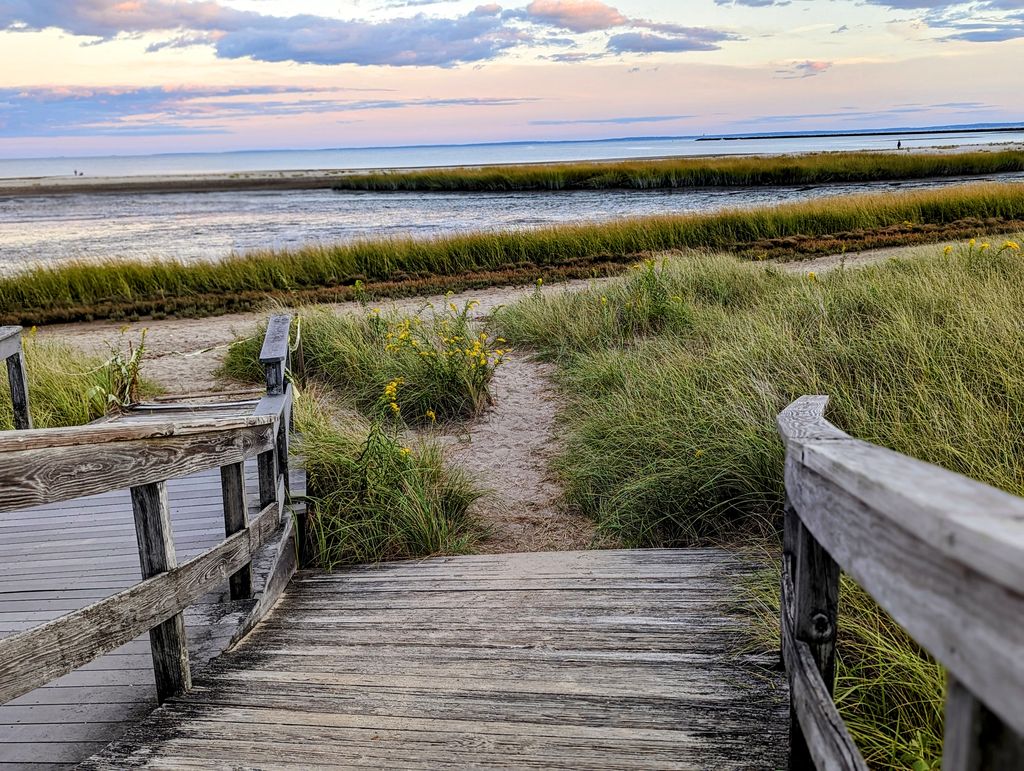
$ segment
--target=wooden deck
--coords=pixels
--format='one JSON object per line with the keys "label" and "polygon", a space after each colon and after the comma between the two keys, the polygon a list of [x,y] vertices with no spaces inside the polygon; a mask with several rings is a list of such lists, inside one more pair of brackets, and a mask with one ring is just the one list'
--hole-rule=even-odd
{"label": "wooden deck", "polygon": [[[140,582],[141,572],[130,491],[117,491],[0,514],[0,640],[83,608]],[[149,636],[143,636],[63,677],[0,706],[0,769],[72,767],[107,745],[157,706]],[[224,538],[224,514],[220,473],[215,469],[167,481],[177,561],[183,562],[219,544]],[[225,585],[185,612],[189,652],[194,664],[203,664],[224,650],[258,600],[229,601]],[[140,408],[114,419],[117,423],[146,423],[199,416],[217,418],[252,413],[256,400],[214,406],[163,404]],[[247,463],[247,496],[251,512],[259,509],[256,463]],[[254,578],[258,590],[267,577],[269,558],[255,563]],[[303,480],[301,471],[292,475],[293,489],[302,490]]]}
{"label": "wooden deck", "polygon": [[274,611],[238,646],[197,677],[191,694],[169,701],[117,743],[82,767],[90,769],[161,768],[425,768],[458,767],[655,769],[768,769],[786,765],[788,699],[781,675],[768,669],[774,658],[743,656],[744,621],[733,614],[740,594],[736,582],[753,568],[749,562],[721,549],[550,553],[441,558],[329,573],[299,572]]}

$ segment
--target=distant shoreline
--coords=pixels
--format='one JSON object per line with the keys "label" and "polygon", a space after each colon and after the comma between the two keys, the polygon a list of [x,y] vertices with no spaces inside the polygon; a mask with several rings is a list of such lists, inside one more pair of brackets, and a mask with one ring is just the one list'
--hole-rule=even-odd
{"label": "distant shoreline", "polygon": [[830,132],[809,134],[805,133],[795,133],[734,135],[699,137],[694,140],[698,142],[729,141],[749,141],[771,139],[838,138],[888,136],[948,135],[998,133],[1015,133],[1024,131],[1024,126],[1006,126],[1008,127],[935,129],[926,131],[906,129],[893,129],[866,131]]}
{"label": "distant shoreline", "polygon": [[[652,157],[626,157],[585,161],[542,161],[534,162],[400,167],[384,167],[377,169],[314,169],[310,170],[222,172],[184,174],[90,177],[31,177],[0,179],[0,198],[11,198],[74,195],[185,193],[263,191],[288,191],[332,189],[342,177],[372,173],[398,173],[445,169],[482,169],[496,167],[537,167],[582,164],[612,164],[626,162],[654,162],[672,160],[691,160],[761,156],[768,158],[779,156],[755,153],[743,154],[726,154],[710,152],[702,155],[672,155]],[[946,147],[939,146],[908,148],[903,152],[946,154],[999,150],[1024,150],[1024,144],[1015,142],[995,142],[982,145]],[[807,153],[784,153],[778,155],[828,155],[862,151],[822,151]],[[871,152],[896,152],[892,149]]]}

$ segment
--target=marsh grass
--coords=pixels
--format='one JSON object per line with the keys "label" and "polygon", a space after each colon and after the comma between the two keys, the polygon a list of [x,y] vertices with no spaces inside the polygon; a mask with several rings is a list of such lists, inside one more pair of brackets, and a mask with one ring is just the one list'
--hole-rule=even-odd
{"label": "marsh grass", "polygon": [[[158,392],[156,386],[139,377],[138,369],[143,353],[143,346],[126,343],[126,348],[114,346],[109,357],[87,354],[57,339],[41,339],[31,332],[23,336],[31,410],[34,428],[46,428],[82,425],[142,396]],[[0,378],[0,430],[13,430],[10,393],[6,375]]]}
{"label": "marsh grass", "polygon": [[559,226],[534,230],[469,234],[420,240],[398,239],[234,255],[219,261],[191,263],[140,260],[70,263],[0,278],[0,323],[37,323],[168,314],[207,315],[249,307],[272,296],[293,300],[354,299],[358,281],[371,292],[390,294],[472,284],[476,281],[507,283],[543,275],[588,275],[609,270],[640,255],[676,250],[740,251],[754,259],[819,252],[856,245],[867,248],[1003,230],[1024,221],[1024,185],[977,184],[908,193],[842,197],[762,208],[620,220],[608,223]]}
{"label": "marsh grass", "polygon": [[411,444],[404,440],[395,425],[379,420],[367,421],[331,406],[333,397],[321,388],[304,388],[296,403],[297,452],[303,455],[309,494],[315,502],[310,527],[320,567],[332,569],[342,565],[467,552],[478,535],[468,509],[482,494],[461,470],[446,465],[441,446],[428,440]]}
{"label": "marsh grass", "polygon": [[690,187],[792,185],[947,177],[1024,171],[1024,153],[1015,149],[995,152],[981,151],[939,154],[931,153],[893,153],[845,152],[779,156],[688,158],[641,161],[546,164],[363,173],[347,175],[339,179],[334,187],[339,190],[405,191],[456,191],[467,192],[685,188]]}
{"label": "marsh grass", "polygon": [[[312,308],[301,311],[302,344],[305,379],[323,383],[370,418],[395,419],[412,426],[474,417],[490,404],[490,382],[505,353],[501,343],[475,325],[471,318],[475,302],[469,302],[460,307],[450,303],[437,308],[427,305],[415,314],[382,313],[377,309],[367,308],[360,314],[338,314],[329,310]],[[263,377],[258,365],[258,353],[265,326],[230,348],[225,363],[225,372],[234,377],[259,381]]]}
{"label": "marsh grass", "polygon": [[[683,545],[710,540],[758,540],[765,521],[777,521],[783,499],[783,449],[774,423],[777,413],[799,395],[829,394],[831,420],[852,435],[950,469],[1019,495],[1024,490],[1024,371],[1024,262],[1018,240],[969,244],[947,251],[930,248],[910,257],[866,267],[800,274],[720,256],[644,262],[621,281],[557,296],[536,295],[497,313],[495,327],[517,346],[529,346],[559,364],[564,450],[558,462],[569,502],[596,518],[601,529],[634,546]],[[859,589],[845,580],[841,618],[839,706],[871,768],[935,768],[942,738],[942,670]],[[759,593],[765,635],[777,641],[777,580],[769,577]]]}

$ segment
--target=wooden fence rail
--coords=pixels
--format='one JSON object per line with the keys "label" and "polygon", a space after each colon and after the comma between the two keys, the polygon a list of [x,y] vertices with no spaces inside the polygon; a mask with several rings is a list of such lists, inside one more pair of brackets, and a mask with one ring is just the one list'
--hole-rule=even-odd
{"label": "wooden fence rail", "polygon": [[22,328],[18,326],[5,326],[0,328],[0,359],[5,360],[13,408],[14,422],[14,428],[23,430],[32,428],[31,416],[29,409],[29,399],[24,356],[21,343],[21,336]]}
{"label": "wooden fence rail", "polygon": [[827,396],[803,396],[778,416],[778,426],[786,447],[785,481],[788,500],[784,530],[781,622],[783,655],[791,689],[791,769],[867,769],[832,701],[840,569],[850,574],[882,607],[948,670],[943,768],[947,771],[1024,768],[1024,500],[932,465],[850,437],[824,419]]}
{"label": "wooden fence rail", "polygon": [[[0,640],[0,705],[53,680],[149,631],[159,701],[189,689],[191,683],[183,610],[220,584],[228,581],[232,600],[251,597],[251,562],[256,551],[277,531],[284,517],[288,486],[287,469],[288,434],[291,421],[292,391],[282,376],[280,385],[261,400],[251,416],[158,423],[108,423],[69,428],[5,432],[0,435],[0,512],[130,488],[143,581],[121,592],[25,632]],[[177,566],[165,480],[220,468],[224,506],[225,541],[182,564]],[[244,461],[257,457],[260,496],[259,511],[252,517],[246,511]]]}

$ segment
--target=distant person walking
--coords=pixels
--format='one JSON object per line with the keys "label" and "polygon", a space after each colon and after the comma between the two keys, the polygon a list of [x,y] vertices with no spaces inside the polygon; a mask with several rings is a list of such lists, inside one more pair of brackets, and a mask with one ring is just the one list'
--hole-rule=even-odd
{"label": "distant person walking", "polygon": [[897,150],[903,149],[902,148],[902,144],[901,140],[898,140],[897,145]]}

